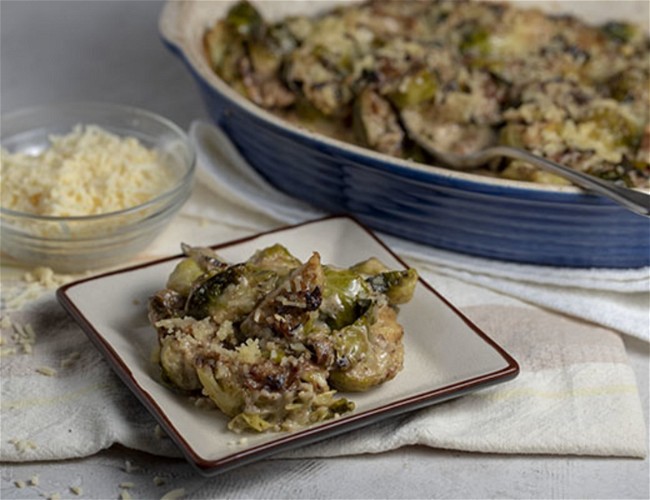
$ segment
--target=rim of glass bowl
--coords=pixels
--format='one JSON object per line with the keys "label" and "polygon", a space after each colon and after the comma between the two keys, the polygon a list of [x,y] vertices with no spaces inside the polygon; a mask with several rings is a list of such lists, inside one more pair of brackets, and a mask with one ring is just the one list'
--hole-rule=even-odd
{"label": "rim of glass bowl", "polygon": [[152,119],[164,125],[181,138],[189,157],[189,166],[173,187],[140,204],[119,210],[99,214],[66,216],[43,215],[9,209],[0,205],[0,214],[9,216],[19,219],[27,219],[44,222],[94,222],[119,216],[132,214],[162,203],[164,205],[162,210],[174,207],[173,203],[165,201],[175,199],[179,193],[188,187],[195,172],[197,155],[187,133],[180,127],[169,119],[156,113],[136,107],[100,102],[73,102],[59,104],[29,107],[20,109],[3,114],[0,119],[3,122],[10,119],[14,119],[19,115],[37,112],[39,110],[74,107],[75,108],[101,108],[140,114]]}

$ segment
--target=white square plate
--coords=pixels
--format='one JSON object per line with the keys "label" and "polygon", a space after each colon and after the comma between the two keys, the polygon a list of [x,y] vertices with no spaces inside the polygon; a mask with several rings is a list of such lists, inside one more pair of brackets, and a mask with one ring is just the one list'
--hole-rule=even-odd
{"label": "white square plate", "polygon": [[[442,296],[421,279],[411,302],[400,308],[399,320],[405,331],[405,366],[395,379],[367,392],[347,395],[357,406],[350,415],[295,432],[250,435],[244,440],[226,428],[228,418],[216,411],[197,408],[186,397],[175,393],[161,383],[158,368],[150,359],[157,341],[156,331],[148,324],[146,303],[151,295],[164,287],[168,276],[181,257],[173,257],[71,283],[59,289],[57,295],[60,302],[81,326],[126,384],[144,404],[179,446],[187,458],[203,474],[212,475],[293,447],[299,446],[373,423],[380,419],[433,404],[477,389],[514,378],[520,369],[514,359],[476,327]],[[231,262],[244,261],[258,249],[277,243],[282,244],[304,262],[315,250],[320,253],[323,263],[347,267],[373,255],[393,269],[407,268],[406,264],[369,230],[351,218],[338,215],[253,236],[214,247],[223,258]]]}

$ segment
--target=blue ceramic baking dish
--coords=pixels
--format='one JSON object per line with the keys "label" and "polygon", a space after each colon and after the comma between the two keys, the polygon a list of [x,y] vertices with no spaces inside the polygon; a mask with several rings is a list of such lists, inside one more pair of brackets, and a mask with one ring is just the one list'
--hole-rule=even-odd
{"label": "blue ceramic baking dish", "polygon": [[[226,133],[249,163],[279,190],[327,211],[350,213],[374,229],[427,245],[478,256],[531,264],[578,267],[636,268],[650,265],[650,219],[630,212],[602,197],[571,187],[546,186],[468,174],[394,158],[317,134],[288,123],[258,107],[230,88],[209,67],[203,48],[202,38],[206,28],[224,14],[229,2],[172,1],[166,4],[160,19],[161,34],[166,45],[183,60],[196,80],[210,116]],[[300,2],[260,2],[258,7],[268,17],[323,7],[322,3]]]}

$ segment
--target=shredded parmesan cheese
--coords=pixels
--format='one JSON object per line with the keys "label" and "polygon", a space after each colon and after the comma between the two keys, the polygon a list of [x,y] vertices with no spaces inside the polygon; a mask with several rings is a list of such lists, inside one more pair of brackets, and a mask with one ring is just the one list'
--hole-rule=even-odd
{"label": "shredded parmesan cheese", "polygon": [[181,498],[185,495],[185,491],[184,488],[178,488],[168,492],[161,497],[161,500],[176,500]]}
{"label": "shredded parmesan cheese", "polygon": [[20,453],[26,452],[28,450],[37,448],[37,445],[33,441],[29,440],[25,440],[13,438],[7,442],[14,445],[15,449]]}
{"label": "shredded parmesan cheese", "polygon": [[250,363],[252,364],[258,361],[262,356],[262,354],[259,345],[259,339],[249,339],[243,344],[242,344],[236,348],[240,356],[241,361],[245,363]]}
{"label": "shredded parmesan cheese", "polygon": [[16,355],[17,351],[15,347],[3,347],[1,348],[0,349],[0,357],[4,357]]}
{"label": "shredded parmesan cheese", "polygon": [[21,347],[23,353],[27,354],[31,354],[36,339],[36,335],[31,324],[27,324],[23,325],[17,322],[13,322],[12,325],[14,332],[12,339],[16,345]]}
{"label": "shredded parmesan cheese", "polygon": [[26,273],[25,272],[24,281],[28,283],[36,283],[47,289],[56,289],[63,285],[72,281],[77,277],[73,275],[61,274],[55,273],[51,268],[39,266]]}
{"label": "shredded parmesan cheese", "polygon": [[35,369],[36,372],[45,376],[52,377],[56,375],[57,373],[55,369],[46,366],[42,366]]}
{"label": "shredded parmesan cheese", "polygon": [[[26,272],[15,286],[2,288],[2,299],[5,311],[14,311],[22,309],[25,305],[41,297],[50,291],[55,289],[76,279],[89,275],[89,273],[80,273],[75,275],[55,273],[51,268],[45,267],[36,267],[30,271]],[[3,316],[0,322],[0,327],[4,329],[12,327],[11,320],[8,316]]]}
{"label": "shredded parmesan cheese", "polygon": [[12,154],[2,148],[1,155],[0,182],[3,207],[17,211],[50,216],[82,216],[108,213],[132,207],[144,203],[171,187],[172,176],[167,174],[156,152],[145,147],[134,137],[121,138],[95,125],[77,125],[68,136],[50,136],[51,147],[37,155],[31,155],[19,152]]}
{"label": "shredded parmesan cheese", "polygon": [[31,284],[24,288],[19,288],[11,292],[5,300],[5,306],[7,310],[19,310],[28,303],[38,298],[43,295],[43,288],[36,284]]}

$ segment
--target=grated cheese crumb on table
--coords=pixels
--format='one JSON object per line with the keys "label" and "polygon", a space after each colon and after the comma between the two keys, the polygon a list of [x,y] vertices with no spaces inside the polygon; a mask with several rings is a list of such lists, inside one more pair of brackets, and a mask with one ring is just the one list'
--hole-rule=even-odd
{"label": "grated cheese crumb on table", "polygon": [[185,489],[183,488],[178,488],[173,490],[169,491],[161,497],[161,500],[176,500],[182,498],[185,494]]}
{"label": "grated cheese crumb on table", "polygon": [[30,440],[12,438],[8,442],[11,444],[13,444],[16,450],[21,453],[25,452],[30,449],[37,449],[37,444]]}
{"label": "grated cheese crumb on table", "polygon": [[56,376],[57,372],[57,371],[50,367],[46,366],[41,366],[43,367],[37,367],[35,370],[36,372],[45,376],[51,377]]}
{"label": "grated cheese crumb on table", "polygon": [[57,274],[50,267],[39,266],[24,274],[24,281],[28,283],[35,283],[47,289],[55,289],[75,279],[77,276],[65,274]]}
{"label": "grated cheese crumb on table", "polygon": [[48,292],[68,283],[72,281],[89,275],[89,273],[82,273],[75,275],[55,273],[50,267],[37,267],[23,274],[20,280],[12,281],[4,281],[2,288],[2,304],[3,314],[0,323],[0,328],[7,329],[12,327],[12,321],[6,313],[10,311],[16,311],[21,309],[29,303],[38,299]]}

